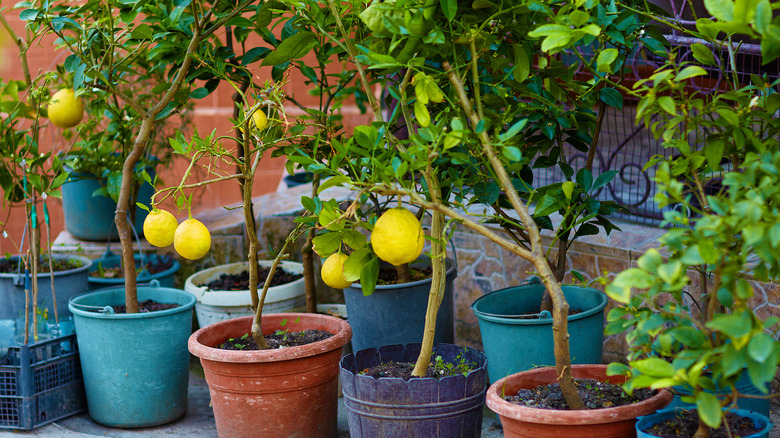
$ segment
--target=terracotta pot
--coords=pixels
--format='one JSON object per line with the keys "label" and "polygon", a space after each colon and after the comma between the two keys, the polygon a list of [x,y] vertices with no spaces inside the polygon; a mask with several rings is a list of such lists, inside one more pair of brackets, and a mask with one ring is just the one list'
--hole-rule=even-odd
{"label": "terracotta pot", "polygon": [[351,327],[344,321],[335,317],[317,314],[280,313],[263,315],[263,334],[269,334],[281,328],[292,332],[310,329],[322,329],[334,334],[331,338],[303,346],[272,350],[236,351],[212,348],[229,338],[241,336],[250,331],[252,316],[218,322],[200,329],[189,338],[189,351],[200,359],[209,388],[219,437],[282,437],[331,438],[337,435],[337,397],[339,364],[342,348],[351,338]]}
{"label": "terracotta pot", "polygon": [[[553,410],[532,408],[511,403],[503,399],[502,394],[514,394],[520,389],[528,389],[555,382],[557,375],[554,367],[544,367],[510,375],[497,381],[490,386],[487,393],[487,406],[500,416],[506,438],[518,437],[537,438],[589,437],[608,438],[636,437],[635,426],[636,417],[652,413],[670,403],[673,396],[668,390],[662,390],[649,399],[634,404],[610,408],[586,410]],[[572,365],[574,378],[591,378],[618,384],[624,383],[625,376],[606,376],[607,365]]]}

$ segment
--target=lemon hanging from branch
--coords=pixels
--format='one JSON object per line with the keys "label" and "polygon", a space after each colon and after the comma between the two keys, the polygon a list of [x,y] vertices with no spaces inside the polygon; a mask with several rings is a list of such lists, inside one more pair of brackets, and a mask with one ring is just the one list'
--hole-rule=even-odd
{"label": "lemon hanging from branch", "polygon": [[347,255],[340,252],[338,252],[329,256],[323,263],[321,271],[321,276],[325,284],[335,289],[343,289],[349,287],[352,283],[344,278],[343,271],[344,263],[348,257]]}
{"label": "lemon hanging from branch", "polygon": [[371,244],[376,255],[382,260],[396,266],[412,262],[418,258],[422,252],[425,241],[422,225],[413,213],[402,207],[396,207],[385,212],[376,222],[371,235]]}
{"label": "lemon hanging from branch", "polygon": [[201,258],[207,254],[210,248],[211,242],[210,232],[204,224],[191,217],[183,222],[176,228],[173,241],[175,250],[183,257],[190,260],[196,260]]}
{"label": "lemon hanging from branch", "polygon": [[62,128],[70,128],[75,126],[82,120],[84,108],[80,99],[76,97],[73,89],[66,88],[58,91],[54,94],[47,108],[48,118],[55,126]]}
{"label": "lemon hanging from branch", "polygon": [[157,247],[165,247],[171,245],[174,241],[174,235],[179,224],[173,214],[165,210],[153,208],[144,221],[143,227],[144,235],[150,244]]}

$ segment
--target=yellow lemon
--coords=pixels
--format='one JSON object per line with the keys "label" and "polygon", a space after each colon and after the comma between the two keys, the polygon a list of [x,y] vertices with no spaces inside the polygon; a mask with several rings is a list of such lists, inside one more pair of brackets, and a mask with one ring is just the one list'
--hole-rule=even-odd
{"label": "yellow lemon", "polygon": [[266,115],[264,111],[257,109],[252,115],[252,119],[257,130],[261,131],[266,128],[268,124],[268,120]]}
{"label": "yellow lemon", "polygon": [[349,287],[352,283],[344,278],[343,271],[344,263],[348,257],[346,254],[340,253],[334,253],[326,259],[322,266],[321,272],[321,276],[324,282],[329,286],[336,289],[343,289]]}
{"label": "yellow lemon", "polygon": [[208,253],[211,243],[211,237],[209,231],[206,226],[196,219],[190,218],[178,225],[175,231],[173,242],[175,250],[183,257],[190,260],[200,259]]}
{"label": "yellow lemon", "polygon": [[376,255],[382,260],[397,266],[414,261],[420,256],[425,242],[423,229],[419,221],[413,213],[401,206],[387,211],[377,220],[371,235],[371,244]]}
{"label": "yellow lemon", "polygon": [[174,235],[178,225],[176,218],[170,212],[154,208],[147,216],[144,221],[143,228],[144,235],[150,244],[157,247],[165,247],[171,245],[174,241]]}
{"label": "yellow lemon", "polygon": [[77,125],[82,119],[84,108],[81,100],[76,97],[74,90],[67,88],[58,91],[54,94],[47,108],[48,117],[52,124],[61,128],[70,128]]}

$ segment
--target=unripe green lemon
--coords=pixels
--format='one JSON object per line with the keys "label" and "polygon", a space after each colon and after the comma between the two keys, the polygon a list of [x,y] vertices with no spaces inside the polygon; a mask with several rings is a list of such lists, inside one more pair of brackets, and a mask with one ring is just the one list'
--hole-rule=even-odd
{"label": "unripe green lemon", "polygon": [[75,95],[74,90],[67,88],[58,91],[54,94],[47,108],[48,117],[52,124],[61,128],[70,128],[77,125],[83,118],[84,107],[80,100]]}
{"label": "unripe green lemon", "polygon": [[422,226],[414,214],[405,208],[399,207],[386,211],[377,221],[371,235],[371,244],[376,255],[382,260],[396,266],[412,262],[420,256],[425,242],[424,234]]}

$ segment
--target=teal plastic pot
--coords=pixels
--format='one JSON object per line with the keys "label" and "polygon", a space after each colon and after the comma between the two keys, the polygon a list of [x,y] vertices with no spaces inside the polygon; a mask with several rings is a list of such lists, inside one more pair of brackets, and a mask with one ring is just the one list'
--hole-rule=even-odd
{"label": "teal plastic pot", "polygon": [[[66,231],[78,239],[89,241],[115,241],[119,239],[117,229],[114,222],[117,205],[109,196],[92,196],[94,192],[107,184],[106,180],[89,173],[71,172],[66,183],[61,186],[62,196],[62,205]],[[138,195],[135,201],[150,206],[150,200],[155,188],[145,182],[140,186]],[[134,227],[139,236],[143,236],[143,223],[148,213],[145,209],[137,208]],[[153,179],[156,174],[153,169],[147,167],[147,171]]]}
{"label": "teal plastic pot", "polygon": [[[770,400],[766,398],[738,398],[737,405],[740,409],[755,412],[769,417],[770,409]],[[754,386],[748,374],[747,369],[741,372],[735,385],[737,390],[741,394],[759,396],[765,396],[770,392],[771,388],[767,385],[767,392],[763,392]],[[691,395],[692,391],[689,387],[681,386],[674,386],[673,391],[675,394],[674,398],[668,408],[678,407],[689,408],[695,407],[695,404],[682,402],[681,396]],[[732,393],[729,387],[712,391],[708,391],[721,399]]]}
{"label": "teal plastic pot", "polygon": [[137,291],[139,301],[152,300],[162,303],[177,303],[180,307],[156,312],[129,314],[115,314],[104,311],[106,307],[124,304],[125,287],[110,288],[88,293],[71,299],[69,305],[74,318],[89,413],[94,421],[110,427],[131,428],[147,427],[173,422],[186,413],[190,355],[186,347],[192,324],[192,311],[196,298],[182,290],[160,287],[154,283],[150,286],[138,286]]}
{"label": "teal plastic pot", "polygon": [[[649,415],[639,417],[636,426],[637,438],[656,438],[658,436],[645,432],[656,424],[674,416],[685,410],[685,408],[678,407],[664,409]],[[738,415],[751,419],[755,428],[759,430],[756,433],[739,437],[742,438],[767,438],[770,430],[772,429],[773,425],[769,417],[752,411],[738,409],[730,411]]]}
{"label": "teal plastic pot", "polygon": [[[136,278],[138,283],[147,283],[156,279],[161,287],[173,288],[175,285],[175,274],[180,268],[180,263],[174,259],[170,268],[151,275],[147,270],[139,270]],[[108,251],[102,257],[92,261],[92,265],[90,269],[90,273],[98,271],[101,268],[113,268],[121,265],[121,256]],[[89,276],[88,281],[90,290],[121,286],[125,283],[124,277],[116,278],[102,278]],[[137,266],[148,262],[157,263],[162,259],[174,258],[170,255],[144,254],[143,258],[139,253],[134,256]]]}
{"label": "teal plastic pot", "polygon": [[[488,359],[488,373],[490,381],[494,382],[509,375],[536,367],[555,366],[552,318],[548,315],[531,319],[521,319],[519,315],[538,314],[545,287],[534,277],[526,284],[492,292],[477,299],[470,307],[478,319],[483,347]],[[576,286],[562,286],[563,292],[571,309],[577,309],[581,312],[569,316],[568,321],[570,352],[573,364],[598,364],[602,363],[604,311],[608,297],[602,292],[595,289]]]}
{"label": "teal plastic pot", "polygon": [[[88,291],[88,271],[91,265],[90,259],[82,256],[53,254],[53,260],[74,260],[78,263],[79,267],[53,273],[54,287],[57,302],[56,311],[58,315],[66,315],[70,313],[68,309],[68,300],[72,297]],[[0,320],[23,320],[26,302],[25,291],[25,275],[22,261],[21,271],[11,273],[0,273]],[[52,295],[52,277],[47,270],[37,274],[38,284],[38,306],[41,310],[46,309],[50,315],[54,314],[54,299]],[[11,259],[19,263],[19,256],[12,256]],[[32,304],[29,310],[32,314]],[[31,314],[31,318],[36,316]]]}

